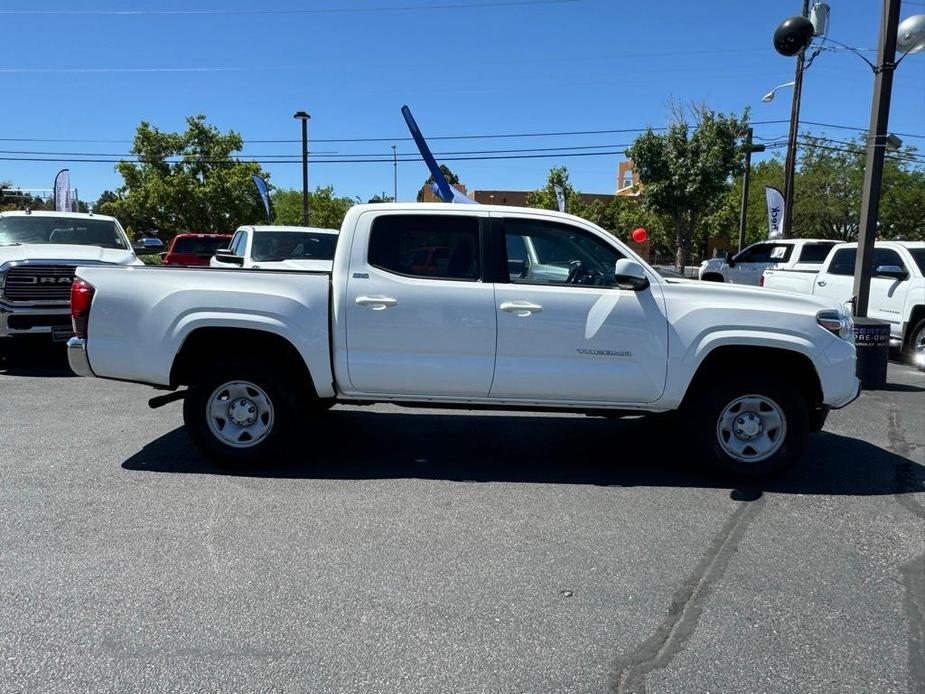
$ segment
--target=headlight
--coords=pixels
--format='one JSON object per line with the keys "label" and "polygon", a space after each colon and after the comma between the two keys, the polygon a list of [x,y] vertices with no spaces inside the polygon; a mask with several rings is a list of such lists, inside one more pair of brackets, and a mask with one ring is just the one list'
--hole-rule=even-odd
{"label": "headlight", "polygon": [[854,328],[852,319],[845,313],[839,310],[833,310],[820,311],[816,317],[818,324],[823,328],[842,339],[853,341],[854,337]]}

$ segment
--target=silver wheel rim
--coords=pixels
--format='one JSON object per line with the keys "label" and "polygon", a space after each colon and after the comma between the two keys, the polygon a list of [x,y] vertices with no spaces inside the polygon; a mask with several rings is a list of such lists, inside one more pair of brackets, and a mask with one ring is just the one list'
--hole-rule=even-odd
{"label": "silver wheel rim", "polygon": [[786,438],[786,418],[781,407],[774,401],[766,396],[751,394],[734,399],[724,408],[717,421],[716,430],[717,440],[725,453],[739,462],[752,463],[763,461],[776,453],[782,446]]}
{"label": "silver wheel rim", "polygon": [[221,385],[213,391],[206,404],[206,418],[211,432],[222,444],[236,448],[249,448],[258,444],[266,438],[272,430],[274,422],[274,411],[271,401],[263,389],[248,381],[231,381]]}
{"label": "silver wheel rim", "polygon": [[925,328],[922,328],[915,337],[913,343],[913,350],[912,354],[914,363],[920,370],[925,370]]}

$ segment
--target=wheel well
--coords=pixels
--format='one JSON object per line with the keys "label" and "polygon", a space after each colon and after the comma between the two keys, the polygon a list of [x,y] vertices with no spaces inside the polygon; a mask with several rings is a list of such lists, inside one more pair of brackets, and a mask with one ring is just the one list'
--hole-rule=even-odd
{"label": "wheel well", "polygon": [[719,273],[712,272],[710,273],[705,273],[700,280],[705,281],[720,282],[724,282],[724,277]]}
{"label": "wheel well", "polygon": [[912,338],[912,332],[918,324],[920,320],[925,319],[925,305],[918,305],[913,307],[907,326],[903,341],[906,346],[910,345]]}
{"label": "wheel well", "polygon": [[781,378],[791,381],[800,389],[810,409],[819,406],[823,400],[822,390],[818,375],[812,361],[804,355],[794,351],[778,348],[750,346],[721,346],[710,352],[700,365],[687,389],[685,401],[702,387],[708,387],[714,379],[724,377],[734,377],[738,371],[753,369],[756,364],[774,374],[779,374]]}
{"label": "wheel well", "polygon": [[173,363],[170,380],[172,386],[189,385],[195,380],[195,375],[202,364],[221,356],[234,355],[267,361],[282,369],[291,377],[302,381],[313,395],[316,391],[308,367],[298,350],[286,339],[278,335],[261,330],[230,328],[200,328],[192,332],[185,340]]}

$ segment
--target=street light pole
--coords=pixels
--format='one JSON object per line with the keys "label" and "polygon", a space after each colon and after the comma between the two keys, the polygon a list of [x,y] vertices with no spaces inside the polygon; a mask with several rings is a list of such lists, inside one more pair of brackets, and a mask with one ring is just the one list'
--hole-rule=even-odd
{"label": "street light pole", "polygon": [[393,144],[391,147],[393,151],[393,202],[398,202],[398,165],[396,145]]}
{"label": "street light pole", "polygon": [[740,217],[738,243],[737,251],[741,251],[745,245],[745,236],[747,216],[750,177],[751,159],[752,153],[765,151],[765,145],[753,145],[753,128],[749,127],[746,134],[745,151],[745,161],[743,177],[743,186],[740,213]]}
{"label": "street light pole", "polygon": [[[784,216],[782,222],[782,238],[790,238],[792,228],[795,170],[797,151],[797,144],[804,65],[805,50],[801,50],[797,56],[797,60],[788,139],[787,154],[785,163],[784,204]],[[809,0],[803,0],[802,16],[807,17],[809,13]]]}
{"label": "street light pole", "polygon": [[867,317],[874,246],[878,216],[893,78],[901,0],[884,0],[881,21],[877,64],[875,76],[870,125],[868,135],[860,217],[860,224],[854,276],[854,316]]}
{"label": "street light pole", "polygon": [[302,226],[309,226],[309,204],[308,181],[308,123],[310,116],[307,112],[299,111],[294,114],[294,118],[301,121],[302,153]]}

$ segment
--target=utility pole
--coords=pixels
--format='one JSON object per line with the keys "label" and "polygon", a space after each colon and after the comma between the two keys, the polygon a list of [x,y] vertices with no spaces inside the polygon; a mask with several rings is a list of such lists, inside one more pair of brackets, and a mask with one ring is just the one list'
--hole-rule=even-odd
{"label": "utility pole", "polygon": [[294,114],[294,118],[301,121],[302,155],[302,226],[309,226],[309,221],[308,163],[308,123],[310,116],[307,112],[299,111]]}
{"label": "utility pole", "polygon": [[398,165],[396,145],[391,146],[393,154],[393,202],[398,202]]}
{"label": "utility pole", "polygon": [[[797,141],[798,135],[805,53],[805,49],[798,52],[795,77],[788,140],[787,156],[785,161],[784,216],[782,222],[782,238],[791,238],[792,222],[794,191],[795,169],[797,153]],[[809,13],[809,0],[803,0],[802,16],[807,17]]]}
{"label": "utility pole", "polygon": [[881,21],[870,124],[868,136],[860,218],[860,224],[854,276],[854,316],[863,318],[867,316],[874,247],[876,237],[885,150],[894,70],[901,0],[884,0]]}
{"label": "utility pole", "polygon": [[751,157],[752,153],[765,151],[765,145],[752,145],[753,133],[753,128],[749,127],[746,134],[745,149],[745,163],[743,177],[743,185],[740,215],[738,246],[737,251],[741,251],[745,244],[745,237],[750,179]]}

